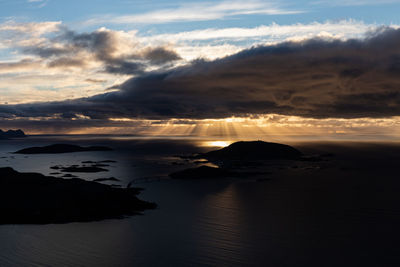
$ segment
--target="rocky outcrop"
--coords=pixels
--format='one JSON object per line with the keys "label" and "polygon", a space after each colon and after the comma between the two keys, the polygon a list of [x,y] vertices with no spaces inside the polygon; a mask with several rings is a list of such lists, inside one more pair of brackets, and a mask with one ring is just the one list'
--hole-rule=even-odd
{"label": "rocky outcrop", "polygon": [[57,178],[35,173],[20,173],[10,168],[0,168],[0,201],[2,204],[0,207],[0,224],[38,224],[59,223],[91,221],[113,218],[121,218],[130,215],[138,214],[147,209],[156,208],[155,204],[143,201],[137,198],[138,190],[134,188],[117,188],[95,182],[91,182],[76,178],[68,179]]}

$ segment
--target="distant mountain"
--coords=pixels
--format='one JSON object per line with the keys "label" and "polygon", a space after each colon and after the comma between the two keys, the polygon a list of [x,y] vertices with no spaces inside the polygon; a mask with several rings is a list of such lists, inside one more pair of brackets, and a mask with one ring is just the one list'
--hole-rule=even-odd
{"label": "distant mountain", "polygon": [[26,137],[25,133],[21,130],[20,129],[16,130],[9,130],[5,132],[0,129],[0,139],[18,138]]}

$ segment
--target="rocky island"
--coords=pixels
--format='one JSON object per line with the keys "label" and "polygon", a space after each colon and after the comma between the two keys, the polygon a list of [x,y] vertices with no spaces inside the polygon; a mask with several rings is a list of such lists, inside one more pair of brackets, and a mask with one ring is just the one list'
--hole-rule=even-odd
{"label": "rocky island", "polygon": [[3,140],[13,138],[19,138],[26,137],[25,133],[21,130],[20,129],[16,130],[14,130],[2,131],[0,128],[0,140]]}
{"label": "rocky island", "polygon": [[287,160],[291,161],[296,160],[301,160],[303,155],[300,151],[288,145],[261,141],[239,141],[221,149],[196,155],[191,159],[206,159],[207,161],[215,163],[218,167],[201,166],[196,168],[192,168],[186,169],[169,174],[172,179],[211,179],[231,177],[245,177],[263,175],[269,173],[265,170],[261,171],[253,171],[254,167],[262,166],[266,161],[279,160]]}
{"label": "rocky island", "polygon": [[212,151],[198,155],[199,158],[204,158],[211,161],[216,160],[282,160],[280,159],[293,160],[300,159],[303,154],[298,150],[288,145],[283,144],[260,141],[240,141],[232,144],[224,148],[218,150]]}
{"label": "rocky island", "polygon": [[0,209],[1,215],[0,220],[0,224],[39,224],[60,223],[92,221],[113,218],[121,218],[131,215],[138,214],[147,209],[152,209],[156,207],[156,204],[143,201],[136,197],[140,190],[133,188],[117,188],[95,182],[86,181],[78,178],[67,179],[57,178],[35,173],[20,173],[10,168],[0,168],[0,200],[2,204]]}

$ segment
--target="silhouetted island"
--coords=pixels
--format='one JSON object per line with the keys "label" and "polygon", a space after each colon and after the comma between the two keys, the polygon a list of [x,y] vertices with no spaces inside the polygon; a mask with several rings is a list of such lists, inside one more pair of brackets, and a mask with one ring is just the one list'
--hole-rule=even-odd
{"label": "silhouetted island", "polygon": [[207,159],[211,161],[216,160],[270,160],[281,159],[296,160],[301,158],[303,154],[298,150],[288,145],[281,144],[277,143],[273,143],[261,141],[240,141],[232,144],[222,149],[209,152],[198,155],[198,158],[203,158]]}
{"label": "silhouetted island", "polygon": [[76,178],[70,179],[57,178],[35,173],[20,173],[10,168],[0,168],[0,200],[2,204],[0,208],[0,224],[40,224],[57,223],[78,222],[99,220],[111,218],[122,218],[129,215],[140,214],[143,210],[155,208],[156,204],[139,200],[136,196],[140,190],[133,188],[116,188],[95,182],[91,182]]}
{"label": "silhouetted island", "polygon": [[21,130],[20,129],[16,130],[9,130],[5,132],[0,129],[0,140],[4,139],[15,138],[19,138],[26,137],[25,133]]}
{"label": "silhouetted island", "polygon": [[78,172],[83,173],[92,173],[103,172],[107,172],[108,170],[106,169],[94,166],[87,166],[89,167],[83,166],[84,167],[76,166],[71,166],[69,167],[64,167],[60,169],[62,173],[63,172],[76,173]]}
{"label": "silhouetted island", "polygon": [[50,169],[57,170],[62,172],[77,173],[77,172],[82,173],[92,173],[103,172],[107,172],[108,170],[94,165],[92,166],[83,166],[75,165],[67,166],[57,165],[55,166],[51,166]]}
{"label": "silhouetted island", "polygon": [[[263,165],[265,160],[303,160],[303,154],[298,150],[288,145],[259,141],[239,141],[221,149],[200,154],[193,157],[195,159],[202,159],[202,162],[197,161],[193,162],[197,164],[207,163],[207,161],[216,163],[219,167],[201,166],[197,168],[191,168],[169,174],[170,177],[174,179],[210,179],[230,177],[250,177],[267,174],[270,172],[262,171],[248,171],[255,167]],[[244,168],[245,171],[239,170]]]}
{"label": "silhouetted island", "polygon": [[63,144],[53,144],[55,145],[51,145],[42,147],[33,147],[20,150],[15,152],[17,154],[50,154],[67,153],[78,152],[97,151],[111,151],[112,149],[108,147],[102,146],[97,146],[83,147],[75,145]]}

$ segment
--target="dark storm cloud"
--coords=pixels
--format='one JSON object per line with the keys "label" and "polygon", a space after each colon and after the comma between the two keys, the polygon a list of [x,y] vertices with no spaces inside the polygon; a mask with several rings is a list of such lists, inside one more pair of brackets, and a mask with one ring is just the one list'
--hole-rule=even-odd
{"label": "dark storm cloud", "polygon": [[31,46],[33,47],[28,47],[23,49],[23,52],[27,54],[30,54],[37,55],[43,58],[47,58],[54,57],[63,56],[72,52],[71,50],[66,48],[46,47],[37,47]]}
{"label": "dark storm cloud", "polygon": [[75,67],[84,66],[86,65],[86,61],[82,59],[65,57],[61,57],[49,62],[48,65],[50,67]]}
{"label": "dark storm cloud", "polygon": [[87,128],[89,129],[95,127],[107,128],[118,127],[131,127],[137,129],[148,127],[148,124],[140,121],[130,122],[123,122],[111,121],[97,120],[93,119],[89,120],[79,119],[73,120],[66,118],[57,118],[59,119],[37,120],[33,121],[28,119],[8,120],[0,120],[0,129],[23,129],[27,132],[36,132],[44,133],[48,132],[57,133],[68,133],[75,130],[81,130]]}
{"label": "dark storm cloud", "polygon": [[[232,56],[210,62],[196,61],[190,65],[159,73],[146,73],[127,81],[119,86],[120,91],[99,95],[89,98],[55,103],[29,104],[9,106],[0,106],[0,113],[7,117],[10,113],[19,116],[40,116],[69,113],[80,114],[97,119],[105,119],[113,117],[145,118],[215,118],[273,113],[318,118],[336,117],[340,118],[400,116],[400,30],[383,28],[378,31],[370,34],[364,40],[350,40],[346,41],[313,39],[300,42],[287,42],[272,46],[261,46],[246,50]],[[99,41],[93,42],[100,46],[99,50],[108,50],[107,45],[99,45]],[[82,40],[91,39],[83,36]]]}
{"label": "dark storm cloud", "polygon": [[116,74],[127,74],[125,75],[138,74],[143,73],[145,65],[141,63],[135,62],[129,62],[122,60],[113,60],[108,62],[105,68],[105,71],[109,73]]}
{"label": "dark storm cloud", "polygon": [[108,82],[106,80],[98,79],[87,79],[84,81],[92,83],[103,83]]}
{"label": "dark storm cloud", "polygon": [[64,27],[60,27],[58,34],[47,42],[42,42],[32,46],[21,48],[22,53],[36,56],[49,61],[48,67],[84,67],[93,60],[103,63],[105,72],[116,74],[138,74],[143,73],[147,66],[162,65],[181,59],[179,55],[175,52],[169,49],[162,47],[155,47],[141,48],[132,43],[130,49],[132,50],[130,54],[124,55],[116,55],[120,46],[123,45],[124,40],[116,32],[108,30],[100,30],[88,33],[78,33],[70,30]]}
{"label": "dark storm cloud", "polygon": [[144,52],[144,53],[143,57],[147,59],[152,63],[156,65],[163,64],[173,61],[181,59],[181,57],[175,52],[171,50],[166,49],[162,47],[159,47],[155,48],[151,48]]}

